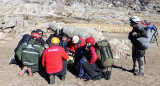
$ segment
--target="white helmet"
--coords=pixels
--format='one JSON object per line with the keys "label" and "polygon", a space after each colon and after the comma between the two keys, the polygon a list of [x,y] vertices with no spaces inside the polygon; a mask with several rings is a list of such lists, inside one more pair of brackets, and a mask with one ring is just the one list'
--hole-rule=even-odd
{"label": "white helmet", "polygon": [[78,43],[79,39],[79,37],[78,36],[74,36],[72,39],[72,40],[74,44]]}
{"label": "white helmet", "polygon": [[140,22],[140,18],[137,16],[134,16],[130,17],[129,21],[133,22],[138,23]]}

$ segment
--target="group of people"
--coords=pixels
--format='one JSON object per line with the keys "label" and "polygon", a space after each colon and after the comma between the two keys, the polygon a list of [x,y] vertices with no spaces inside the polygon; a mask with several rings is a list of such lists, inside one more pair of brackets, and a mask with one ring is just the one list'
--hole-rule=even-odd
{"label": "group of people", "polygon": [[[23,76],[27,71],[29,75],[29,76],[33,77],[33,73],[39,71],[39,68],[41,64],[46,71],[46,72],[49,76],[50,81],[50,85],[55,83],[55,75],[59,76],[62,81],[64,81],[66,73],[67,67],[69,64],[73,69],[71,70],[76,70],[78,79],[79,78],[83,78],[87,80],[99,80],[104,77],[103,76],[103,67],[99,66],[99,63],[97,62],[98,56],[95,49],[95,40],[93,37],[89,37],[85,40],[77,36],[75,36],[72,38],[68,37],[68,35],[57,29],[54,34],[51,34],[49,38],[46,41],[47,45],[48,43],[49,48],[45,49],[45,42],[43,38],[43,31],[39,29],[36,30],[31,32],[31,35],[27,34],[25,34],[21,40],[15,50],[15,55],[11,59],[9,63],[11,64],[16,62],[17,64],[21,64],[20,66],[22,69],[19,74],[19,76]],[[130,24],[133,28],[133,29],[129,34],[129,38],[131,41],[133,45],[132,51],[133,65],[133,69],[129,71],[131,71],[137,76],[143,76],[144,74],[144,60],[145,50],[139,48],[136,39],[140,37],[145,37],[147,34],[146,30],[141,27],[140,24],[140,19],[136,16],[130,18]],[[70,61],[71,59],[75,61]],[[138,66],[139,68],[139,73],[138,70]]]}
{"label": "group of people", "polygon": [[[19,76],[21,76],[21,77],[26,73],[28,73],[29,76],[32,77],[34,72],[36,72],[40,71],[40,66],[41,64],[46,71],[46,72],[49,76],[50,80],[50,84],[54,84],[55,82],[55,77],[56,75],[59,76],[62,81],[65,80],[66,70],[67,70],[67,66],[70,65],[71,68],[77,72],[77,76],[80,78],[83,78],[87,80],[100,80],[102,77],[102,68],[98,66],[96,62],[98,58],[98,57],[95,50],[95,40],[93,37],[89,37],[85,40],[76,35],[72,38],[68,37],[68,35],[57,29],[53,35],[52,33],[46,41],[47,45],[48,43],[49,48],[45,48],[45,42],[43,38],[43,31],[39,29],[36,30],[31,32],[31,34],[25,34],[18,44],[18,45],[15,50],[15,54],[11,59],[9,63],[10,64],[17,63],[15,64],[20,64],[20,67],[23,69],[19,72]],[[82,71],[83,69],[83,73]]]}

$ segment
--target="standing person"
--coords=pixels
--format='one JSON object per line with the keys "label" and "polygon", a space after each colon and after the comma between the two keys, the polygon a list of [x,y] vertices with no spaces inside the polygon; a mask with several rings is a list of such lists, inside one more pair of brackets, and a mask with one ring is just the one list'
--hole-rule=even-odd
{"label": "standing person", "polygon": [[97,64],[96,63],[96,62],[98,58],[97,54],[95,50],[95,39],[92,37],[88,37],[86,40],[86,45],[79,49],[76,53],[77,54],[82,57],[80,61],[79,69],[78,74],[79,72],[78,77],[81,78],[83,77],[85,73],[83,72],[85,72],[90,76],[92,80],[99,80],[101,79],[102,69],[98,68]]}
{"label": "standing person", "polygon": [[64,47],[63,49],[60,45],[59,47],[60,40],[56,37],[53,37],[51,40],[51,44],[50,48],[46,49],[44,52],[42,59],[42,64],[45,69],[46,69],[46,71],[49,75],[50,80],[50,84],[54,84],[55,82],[55,75],[58,75],[63,82],[65,79],[66,72],[67,66],[67,61],[66,61],[68,58],[68,54],[65,52]]}
{"label": "standing person", "polygon": [[[140,18],[136,16],[132,16],[134,17],[131,17],[129,21],[130,21],[130,26],[133,27],[132,31],[130,32],[128,37],[131,41],[132,45],[133,43],[132,50],[132,55],[133,65],[133,69],[131,70],[130,71],[134,73],[135,76],[144,76],[144,60],[145,50],[141,49],[140,48],[138,43],[136,39],[140,37],[146,37],[147,33],[147,30],[146,32],[145,27],[143,27],[140,23]],[[139,73],[138,70],[138,66],[139,68]]]}
{"label": "standing person", "polygon": [[17,51],[16,53],[18,57],[18,59],[22,62],[23,66],[22,70],[20,71],[19,76],[23,76],[27,70],[29,72],[29,76],[30,76],[32,77],[34,72],[37,72],[39,67],[39,59],[41,56],[43,52],[42,46],[38,43],[39,38],[40,40],[40,35],[37,33],[33,33],[31,34],[31,38],[28,42],[24,42]]}

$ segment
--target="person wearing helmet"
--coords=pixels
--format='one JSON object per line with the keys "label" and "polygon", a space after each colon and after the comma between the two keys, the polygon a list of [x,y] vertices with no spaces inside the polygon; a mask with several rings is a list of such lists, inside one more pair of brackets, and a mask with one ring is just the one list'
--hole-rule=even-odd
{"label": "person wearing helmet", "polygon": [[99,80],[101,79],[102,69],[98,68],[97,64],[96,63],[96,62],[98,58],[97,54],[95,50],[95,39],[92,37],[88,37],[86,40],[86,45],[79,49],[76,54],[78,54],[80,57],[81,55],[80,66],[78,74],[79,79],[80,78],[84,78],[84,73],[85,75],[84,70],[88,75],[89,76],[91,77],[89,78],[85,78],[89,80],[90,79],[95,80]]}
{"label": "person wearing helmet", "polygon": [[22,39],[20,40],[17,46],[14,51],[15,53],[16,54],[12,56],[14,57],[11,57],[9,61],[9,65],[12,64],[16,64],[20,66],[21,66],[21,62],[19,61],[17,57],[16,52],[19,48],[24,42],[28,42],[30,40],[31,36],[32,33],[37,32],[35,33],[39,33],[40,37],[39,41],[38,39],[38,44],[39,42],[42,46],[44,50],[45,49],[44,44],[45,46],[45,42],[43,38],[42,39],[43,33],[44,32],[40,29],[36,29],[38,30],[33,30],[31,33],[31,34],[27,34],[23,35]]}
{"label": "person wearing helmet", "polygon": [[85,45],[85,40],[81,38],[77,37],[79,36],[75,36],[72,38],[72,42],[70,44],[70,49],[69,49],[71,53],[75,53],[79,48]]}
{"label": "person wearing helmet", "polygon": [[34,72],[35,72],[39,71],[38,66],[39,68],[39,59],[41,56],[43,52],[42,46],[38,43],[39,38],[40,40],[40,35],[37,33],[32,33],[31,36],[30,40],[28,42],[24,42],[17,51],[16,53],[18,57],[18,58],[22,63],[22,67],[23,65],[21,72],[20,70],[19,76],[21,76],[21,77],[28,71],[30,77],[32,77]]}
{"label": "person wearing helmet", "polygon": [[[61,29],[56,29],[54,32],[54,34],[51,34],[47,40],[46,39],[46,44],[47,42],[48,46],[51,46],[51,41],[52,37],[59,37],[57,38],[61,39],[63,34],[63,30]],[[53,32],[53,30],[49,28],[49,30],[52,30]]]}
{"label": "person wearing helmet", "polygon": [[50,84],[54,84],[55,82],[55,75],[58,75],[63,82],[65,79],[66,72],[67,66],[67,62],[66,60],[68,59],[68,55],[65,51],[63,47],[59,46],[60,41],[58,37],[53,37],[51,40],[51,46],[47,49],[44,51],[42,59],[42,64],[44,68],[45,68],[47,73],[49,76],[50,80]]}
{"label": "person wearing helmet", "polygon": [[40,29],[38,29],[34,32],[39,33],[40,37],[40,40],[39,38],[38,43],[40,43],[45,50],[45,42],[43,38],[42,39],[43,35],[43,31]]}
{"label": "person wearing helmet", "polygon": [[[133,69],[129,71],[133,73],[134,73],[135,76],[143,76],[144,74],[144,54],[145,50],[143,50],[139,49],[138,44],[138,42],[136,40],[137,38],[142,37],[146,37],[147,33],[147,30],[146,32],[145,27],[140,24],[140,18],[138,16],[134,16],[129,19],[130,23],[130,26],[133,27],[132,31],[130,32],[128,37],[132,44],[133,44],[132,49],[132,53],[133,65]],[[139,68],[139,73],[138,70],[138,66]]]}

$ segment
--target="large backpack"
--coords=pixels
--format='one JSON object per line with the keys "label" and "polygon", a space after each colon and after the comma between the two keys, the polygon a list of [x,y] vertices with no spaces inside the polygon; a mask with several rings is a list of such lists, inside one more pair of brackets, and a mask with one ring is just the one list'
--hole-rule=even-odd
{"label": "large backpack", "polygon": [[158,28],[155,27],[157,26],[153,25],[155,24],[147,20],[143,20],[142,22],[141,20],[141,25],[147,32],[147,36],[145,37],[141,37],[137,38],[137,40],[139,43],[138,44],[140,49],[144,50],[148,49],[153,41],[156,40],[158,46],[159,46],[157,40],[158,32]]}
{"label": "large backpack", "polygon": [[22,45],[24,45],[23,48],[22,55],[26,56],[23,58],[22,59],[23,64],[28,65],[35,65],[39,63],[37,63],[38,61],[40,56],[38,51],[36,50],[36,46],[38,49],[41,45],[37,43],[37,42],[32,44],[28,42],[26,42]]}
{"label": "large backpack", "polygon": [[111,47],[108,41],[106,39],[104,40],[98,42],[97,41],[95,45],[96,47],[96,52],[98,56],[98,61],[101,63],[102,67],[109,67],[113,65],[114,64],[113,55],[111,49]]}

